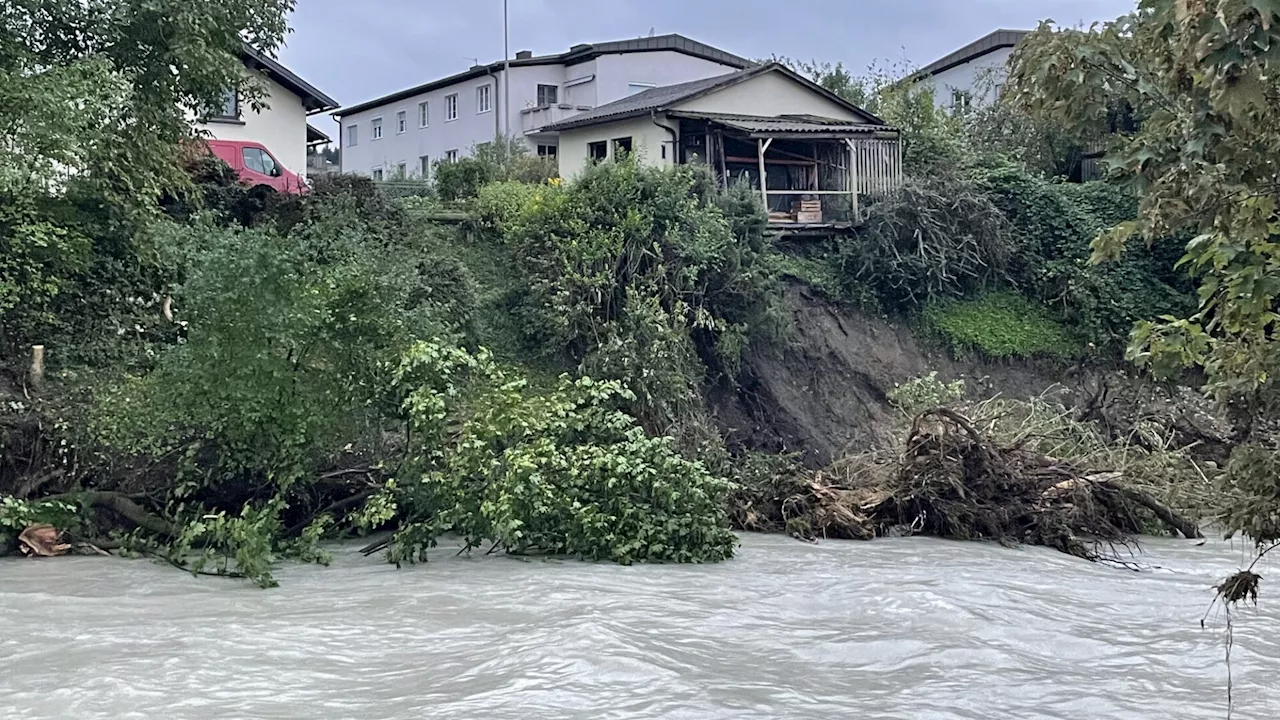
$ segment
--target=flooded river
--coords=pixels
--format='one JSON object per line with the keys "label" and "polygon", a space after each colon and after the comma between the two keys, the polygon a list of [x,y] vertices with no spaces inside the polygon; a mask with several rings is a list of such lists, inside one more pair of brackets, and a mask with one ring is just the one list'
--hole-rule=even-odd
{"label": "flooded river", "polygon": [[[1226,683],[1220,615],[1199,626],[1215,582],[1246,558],[1241,547],[1151,539],[1141,560],[1154,568],[1140,574],[1093,565],[1046,550],[916,539],[810,545],[779,537],[746,536],[738,559],[717,566],[619,566],[492,557],[457,558],[443,551],[430,564],[399,570],[343,546],[331,568],[288,566],[279,573],[280,588],[263,592],[228,580],[200,579],[145,561],[81,558],[46,561],[0,560],[0,718],[520,718],[1156,718],[1161,720],[1226,717]],[[1233,658],[1236,718],[1280,718],[1280,562],[1263,569],[1263,603],[1238,615]]]}

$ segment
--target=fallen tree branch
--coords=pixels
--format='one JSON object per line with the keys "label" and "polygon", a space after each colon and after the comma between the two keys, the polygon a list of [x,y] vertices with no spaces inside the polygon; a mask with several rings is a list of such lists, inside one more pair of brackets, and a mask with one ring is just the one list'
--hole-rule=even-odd
{"label": "fallen tree branch", "polygon": [[1106,474],[1092,476],[1087,479],[1117,492],[1127,500],[1148,509],[1162,522],[1188,539],[1204,539],[1197,524],[1181,516],[1146,492],[1123,484],[1121,473],[1104,473]]}
{"label": "fallen tree branch", "polygon": [[122,493],[109,491],[82,491],[44,498],[49,501],[77,502],[85,509],[96,507],[106,507],[140,528],[158,534],[171,537],[177,534],[171,523],[149,512],[139,505],[128,495]]}
{"label": "fallen tree branch", "polygon": [[328,513],[339,512],[370,498],[379,491],[375,489],[369,489],[347,498],[335,502],[315,513],[305,520],[296,523],[285,531],[285,537],[292,537],[300,533],[318,517]]}

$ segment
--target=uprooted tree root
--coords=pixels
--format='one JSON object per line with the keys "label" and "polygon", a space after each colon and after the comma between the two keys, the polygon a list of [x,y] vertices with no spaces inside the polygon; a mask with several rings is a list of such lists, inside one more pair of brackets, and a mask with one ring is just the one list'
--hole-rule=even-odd
{"label": "uprooted tree root", "polygon": [[978,430],[966,415],[947,409],[933,409],[914,418],[902,454],[892,459],[877,451],[849,457],[814,475],[793,477],[771,503],[756,503],[753,521],[761,529],[780,529],[807,536],[869,539],[875,536],[917,534],[964,540],[992,540],[1007,544],[1041,544],[1090,561],[1120,561],[1113,549],[1157,521],[1187,537],[1202,537],[1195,525],[1144,492],[1127,486],[1121,473],[1090,471],[1071,462],[1030,450],[1020,443],[1002,447]]}

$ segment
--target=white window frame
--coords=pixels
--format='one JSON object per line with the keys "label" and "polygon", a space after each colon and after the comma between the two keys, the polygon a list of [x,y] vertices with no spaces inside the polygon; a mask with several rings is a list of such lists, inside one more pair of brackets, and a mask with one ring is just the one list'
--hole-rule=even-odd
{"label": "white window frame", "polygon": [[397,134],[404,134],[407,130],[407,110],[401,110],[397,112]]}
{"label": "white window frame", "polygon": [[445,162],[450,163],[458,162],[459,151],[456,149],[446,150],[445,157]]}
{"label": "white window frame", "polygon": [[346,147],[354,147],[358,146],[358,124],[352,124],[347,126],[347,140]]}
{"label": "white window frame", "polygon": [[394,169],[394,178],[397,180],[404,180],[408,178],[407,161],[398,162]]}
{"label": "white window frame", "polygon": [[421,101],[418,105],[420,128],[425,128],[429,127],[429,117],[430,105],[429,101]]}
{"label": "white window frame", "polygon": [[371,119],[371,142],[380,140],[383,136],[383,117],[376,117]]}
{"label": "white window frame", "polygon": [[493,86],[489,84],[485,84],[477,87],[477,114],[485,114],[493,111]]}
{"label": "white window frame", "polygon": [[384,173],[384,169],[381,167],[376,167],[371,169],[371,176],[374,181],[379,182],[383,181],[385,176]]}
{"label": "white window frame", "polygon": [[429,155],[421,155],[419,159],[421,176],[423,180],[429,179],[431,166],[430,163],[430,159]]}
{"label": "white window frame", "polygon": [[449,95],[445,96],[445,122],[451,122],[458,120],[458,101],[459,97],[457,92]]}

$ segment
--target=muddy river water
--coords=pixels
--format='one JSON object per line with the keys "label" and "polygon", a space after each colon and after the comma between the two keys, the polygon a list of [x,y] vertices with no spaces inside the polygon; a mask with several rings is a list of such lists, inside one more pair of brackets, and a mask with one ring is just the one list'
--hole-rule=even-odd
{"label": "muddy river water", "polygon": [[[46,561],[0,560],[0,718],[735,718],[1153,718],[1173,720],[1227,717],[1221,614],[1199,627],[1216,581],[1248,559],[1246,548],[1219,543],[1146,540],[1141,574],[1089,564],[1049,551],[916,539],[806,544],[780,537],[746,536],[738,558],[718,566],[619,566],[496,557],[455,558],[444,550],[429,564],[400,570],[341,546],[331,567],[286,566],[279,572],[280,588],[263,592],[231,581],[197,578],[145,561],[81,558]],[[1232,665],[1236,718],[1280,718],[1280,566],[1263,567],[1262,603],[1237,615]]]}

